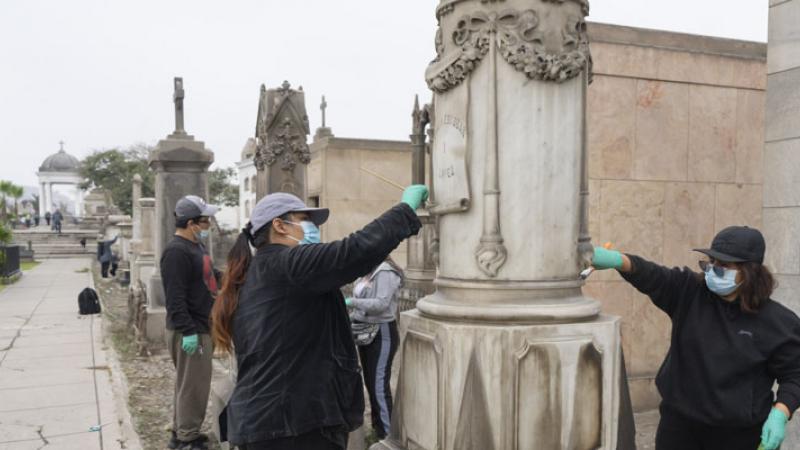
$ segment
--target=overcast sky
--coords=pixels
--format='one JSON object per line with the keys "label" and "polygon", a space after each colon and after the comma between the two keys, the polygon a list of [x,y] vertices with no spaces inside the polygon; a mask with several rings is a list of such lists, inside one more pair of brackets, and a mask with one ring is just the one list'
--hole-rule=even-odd
{"label": "overcast sky", "polygon": [[[186,129],[215,152],[216,165],[229,166],[238,160],[244,141],[253,135],[260,84],[275,88],[284,80],[304,87],[312,131],[320,125],[319,100],[324,93],[328,102],[328,123],[336,136],[407,140],[410,128],[410,109],[417,92],[426,101],[430,96],[423,79],[424,68],[434,55],[435,11],[438,0],[180,0],[103,1],[99,0],[0,0],[0,178],[27,185],[36,185],[35,171],[45,157],[58,150],[58,141],[65,140],[67,151],[80,158],[97,149],[125,147],[138,142],[153,144],[173,130],[172,77],[184,77]],[[590,20],[594,21],[766,42],[768,0],[593,0]]]}

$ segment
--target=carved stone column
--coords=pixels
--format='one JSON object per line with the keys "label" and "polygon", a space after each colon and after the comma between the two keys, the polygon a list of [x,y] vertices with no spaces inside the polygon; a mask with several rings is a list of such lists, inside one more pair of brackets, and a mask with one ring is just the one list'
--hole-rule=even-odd
{"label": "carved stone column", "polygon": [[285,81],[280,88],[267,90],[262,84],[258,110],[256,130],[257,148],[254,160],[257,170],[257,181],[256,196],[258,200],[272,192],[285,192],[292,193],[305,201],[307,195],[306,178],[306,167],[311,158],[307,140],[309,133],[309,124],[305,106],[305,95],[301,88],[292,90],[289,82]]}
{"label": "carved stone column", "polygon": [[418,449],[567,449],[616,449],[621,355],[618,318],[601,315],[598,302],[582,295],[580,273],[592,256],[586,216],[586,93],[592,66],[584,20],[589,9],[588,0],[442,0],[436,12],[440,27],[436,38],[437,56],[425,76],[434,93],[431,213],[438,216],[438,270],[434,282],[436,292],[418,301],[417,309],[402,314],[400,370],[391,437],[376,447]]}
{"label": "carved stone column", "polygon": [[214,160],[214,153],[207,149],[202,141],[197,141],[183,129],[183,107],[184,91],[182,79],[176,77],[174,98],[176,114],[176,127],[174,132],[158,142],[157,147],[150,153],[149,166],[155,173],[155,209],[154,258],[156,266],[148,286],[148,315],[147,324],[148,340],[163,340],[166,315],[163,288],[158,262],[165,247],[174,234],[175,230],[174,208],[178,200],[185,195],[197,195],[208,199],[207,170]]}

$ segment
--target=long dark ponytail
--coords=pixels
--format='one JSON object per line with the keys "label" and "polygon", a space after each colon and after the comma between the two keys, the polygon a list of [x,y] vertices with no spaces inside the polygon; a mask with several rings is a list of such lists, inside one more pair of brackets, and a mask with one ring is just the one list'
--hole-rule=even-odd
{"label": "long dark ponytail", "polygon": [[[231,327],[233,316],[238,305],[239,293],[246,279],[246,275],[253,258],[251,246],[258,248],[260,241],[268,241],[268,233],[258,232],[258,240],[251,234],[252,226],[249,222],[239,235],[227,258],[227,266],[222,279],[222,286],[211,312],[211,333],[214,345],[224,352],[230,353],[233,349]],[[261,231],[265,231],[271,227],[263,227]],[[266,239],[260,239],[266,234]]]}

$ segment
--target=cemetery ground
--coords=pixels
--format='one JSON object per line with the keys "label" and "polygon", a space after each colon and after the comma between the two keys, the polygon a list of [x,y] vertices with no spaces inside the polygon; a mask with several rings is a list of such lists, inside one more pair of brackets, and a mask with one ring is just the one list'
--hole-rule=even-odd
{"label": "cemetery ground", "polygon": [[[175,372],[169,353],[164,345],[150,343],[147,347],[148,355],[140,356],[140,348],[136,342],[133,329],[128,324],[128,288],[110,279],[103,279],[100,275],[100,265],[95,262],[92,266],[92,271],[99,294],[103,302],[103,319],[107,336],[115,350],[126,380],[128,409],[132,417],[135,431],[139,436],[143,450],[160,450],[165,448],[170,436],[169,431],[172,420],[172,404]],[[211,428],[211,419],[208,413],[202,431],[208,434]],[[220,447],[214,439],[209,439],[209,450],[218,450]]]}

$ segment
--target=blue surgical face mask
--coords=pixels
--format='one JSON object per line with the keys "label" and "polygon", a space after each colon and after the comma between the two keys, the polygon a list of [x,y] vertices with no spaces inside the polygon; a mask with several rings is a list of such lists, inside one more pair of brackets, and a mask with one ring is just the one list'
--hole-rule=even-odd
{"label": "blue surgical face mask", "polygon": [[294,225],[299,226],[303,229],[304,234],[304,238],[300,240],[291,236],[287,236],[290,238],[298,242],[300,245],[321,243],[320,229],[311,221],[303,221],[298,223],[287,221],[286,222]]}
{"label": "blue surgical face mask", "polygon": [[202,240],[204,240],[208,238],[210,234],[209,231],[210,230],[201,230],[198,235],[198,237]]}
{"label": "blue surgical face mask", "polygon": [[705,271],[705,278],[706,284],[711,291],[720,296],[727,296],[736,290],[740,286],[736,282],[736,278],[738,271],[734,269],[725,269],[724,275],[721,277],[717,275],[714,271],[709,269],[710,270]]}

